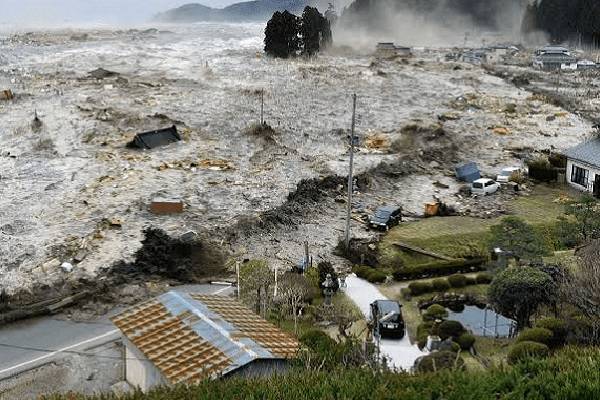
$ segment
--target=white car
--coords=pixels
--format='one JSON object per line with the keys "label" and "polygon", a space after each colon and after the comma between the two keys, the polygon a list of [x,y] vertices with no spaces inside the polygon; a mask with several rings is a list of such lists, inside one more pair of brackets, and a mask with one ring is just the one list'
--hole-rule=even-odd
{"label": "white car", "polygon": [[485,195],[495,193],[500,187],[499,183],[491,179],[484,178],[480,179],[474,181],[471,185],[471,194]]}
{"label": "white car", "polygon": [[521,173],[522,169],[519,167],[508,167],[508,168],[501,169],[503,170],[497,175],[496,181],[502,183],[508,183],[510,180],[511,176],[515,173]]}

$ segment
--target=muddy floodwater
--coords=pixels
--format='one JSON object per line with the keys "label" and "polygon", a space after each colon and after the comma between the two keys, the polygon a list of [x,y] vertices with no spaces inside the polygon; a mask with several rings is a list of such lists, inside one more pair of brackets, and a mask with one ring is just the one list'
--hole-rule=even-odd
{"label": "muddy floodwater", "polygon": [[[163,26],[144,29],[45,31],[26,33],[0,33],[0,90],[11,89],[16,98],[0,102],[0,286],[10,291],[44,281],[49,284],[76,276],[94,276],[99,269],[129,258],[139,248],[144,226],[158,227],[175,236],[191,230],[208,233],[229,253],[245,257],[260,257],[288,267],[303,256],[302,242],[309,241],[314,255],[328,257],[344,231],[344,203],[333,198],[299,210],[303,217],[268,230],[250,230],[230,241],[224,233],[243,217],[256,216],[283,204],[302,179],[348,174],[347,138],[351,115],[351,93],[358,94],[357,131],[360,141],[356,162],[357,172],[371,175],[369,190],[356,193],[354,210],[368,213],[381,204],[402,204],[407,212],[422,213],[423,205],[434,194],[454,204],[459,185],[452,176],[453,167],[460,162],[476,160],[485,174],[493,176],[503,166],[519,163],[522,152],[566,148],[586,136],[592,124],[540,100],[475,66],[444,62],[445,49],[416,49],[414,58],[406,61],[376,60],[372,55],[339,48],[312,59],[276,60],[265,57],[262,50],[264,24],[201,24],[186,26]],[[183,138],[181,142],[146,152],[124,147],[135,133],[176,125]],[[147,211],[149,202],[155,197],[179,198],[185,203],[185,213],[160,217]],[[260,90],[265,98],[265,119],[277,133],[264,138],[248,132],[248,128],[260,120]],[[353,220],[353,236],[371,235],[358,220]],[[383,172],[377,170],[383,161],[392,166]],[[73,269],[60,267],[65,261],[73,265]],[[32,123],[36,112],[41,123]]]}

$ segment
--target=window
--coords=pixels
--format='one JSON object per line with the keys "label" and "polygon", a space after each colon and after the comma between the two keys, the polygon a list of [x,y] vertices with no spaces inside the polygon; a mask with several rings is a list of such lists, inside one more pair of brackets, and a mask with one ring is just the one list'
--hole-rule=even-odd
{"label": "window", "polygon": [[493,181],[488,181],[485,185],[486,187],[490,187],[494,185],[496,183]]}
{"label": "window", "polygon": [[586,169],[579,167],[575,165],[572,165],[571,180],[571,182],[578,184],[587,188],[588,187],[589,171]]}
{"label": "window", "polygon": [[483,184],[478,182],[474,183],[473,184],[473,188],[479,189],[483,188]]}

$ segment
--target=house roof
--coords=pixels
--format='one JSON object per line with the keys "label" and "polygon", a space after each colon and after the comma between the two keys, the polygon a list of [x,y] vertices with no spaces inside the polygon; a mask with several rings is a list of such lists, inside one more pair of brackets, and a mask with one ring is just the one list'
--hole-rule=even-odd
{"label": "house roof", "polygon": [[596,138],[582,143],[563,152],[566,157],[590,164],[596,166],[600,167],[600,138]]}
{"label": "house roof", "polygon": [[299,347],[298,341],[292,336],[280,330],[236,301],[224,296],[186,294],[181,292],[171,291],[151,300],[133,307],[112,318],[113,322],[122,332],[162,373],[171,384],[196,382],[225,375],[257,359],[284,359],[294,357]]}

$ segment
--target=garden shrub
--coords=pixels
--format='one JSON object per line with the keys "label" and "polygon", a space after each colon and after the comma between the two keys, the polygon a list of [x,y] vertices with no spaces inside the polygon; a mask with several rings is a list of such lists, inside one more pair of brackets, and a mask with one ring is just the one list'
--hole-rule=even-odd
{"label": "garden shrub", "polygon": [[451,351],[439,351],[418,359],[415,363],[415,370],[420,373],[433,372],[445,369],[464,369],[464,360],[455,353]]}
{"label": "garden shrub", "polygon": [[457,338],[462,335],[466,331],[461,323],[457,321],[448,320],[441,323],[438,328],[438,334],[442,340],[449,338]]}
{"label": "garden shrub", "polygon": [[473,346],[476,340],[474,336],[468,333],[462,333],[457,339],[456,337],[456,341],[459,345],[462,350],[470,350]]}
{"label": "garden shrub", "polygon": [[383,272],[379,270],[373,269],[371,269],[367,275],[367,280],[372,283],[382,283],[386,281],[387,277],[387,275]]}
{"label": "garden shrub", "polygon": [[490,273],[486,272],[481,272],[477,274],[475,278],[477,284],[489,284],[492,282],[493,278],[493,277]]}
{"label": "garden shrub", "polygon": [[461,347],[457,342],[453,341],[451,341],[451,346],[450,351],[452,351],[454,353],[459,353],[461,351]]}
{"label": "garden shrub", "polygon": [[475,285],[477,284],[476,277],[466,276],[466,285]]}
{"label": "garden shrub", "polygon": [[547,329],[552,332],[552,337],[549,343],[548,342],[549,347],[554,348],[564,345],[568,334],[568,330],[567,325],[565,321],[550,317],[546,317],[541,319],[535,323],[535,328],[543,328]]}
{"label": "garden shrub", "polygon": [[432,305],[428,307],[426,311],[423,315],[423,320],[426,321],[433,321],[438,320],[436,319],[442,320],[448,317],[448,313],[446,309],[442,306],[438,304],[432,304]]}
{"label": "garden shrub", "polygon": [[447,280],[442,278],[438,278],[440,279],[435,279],[431,282],[433,286],[433,288],[437,291],[445,291],[449,289],[451,287]]}
{"label": "garden shrub", "polygon": [[541,358],[546,357],[549,353],[549,349],[547,345],[541,343],[528,341],[521,341],[523,342],[516,343],[510,350],[508,354],[508,360],[509,364],[515,364],[520,361],[530,357]]}
{"label": "garden shrub", "polygon": [[428,282],[411,282],[408,287],[410,290],[412,295],[415,296],[431,292],[433,289],[432,283]]}
{"label": "garden shrub", "polygon": [[529,341],[534,342],[541,343],[549,346],[551,344],[553,336],[552,331],[545,328],[541,328],[531,328],[523,330],[519,335],[517,339],[517,342]]}
{"label": "garden shrub", "polygon": [[481,270],[482,266],[486,259],[482,257],[478,258],[468,259],[461,259],[449,261],[438,261],[430,263],[410,266],[404,266],[398,269],[393,273],[394,279],[399,281],[406,280],[430,277],[445,276],[456,273],[463,273]]}
{"label": "garden shrub", "polygon": [[465,275],[458,274],[447,277],[448,281],[452,288],[462,288],[466,286],[467,284],[467,280]]}
{"label": "garden shrub", "polygon": [[408,288],[401,288],[400,291],[401,295],[404,300],[410,301],[412,298],[411,290]]}
{"label": "garden shrub", "polygon": [[558,177],[558,173],[556,168],[549,162],[547,158],[541,157],[527,162],[528,170],[529,177],[536,180],[544,182],[556,181]]}

